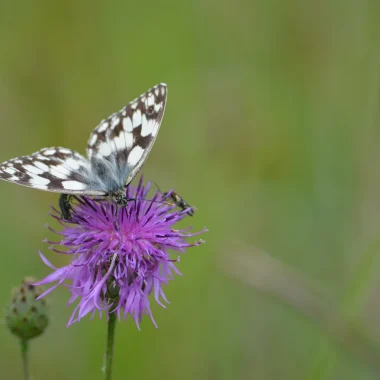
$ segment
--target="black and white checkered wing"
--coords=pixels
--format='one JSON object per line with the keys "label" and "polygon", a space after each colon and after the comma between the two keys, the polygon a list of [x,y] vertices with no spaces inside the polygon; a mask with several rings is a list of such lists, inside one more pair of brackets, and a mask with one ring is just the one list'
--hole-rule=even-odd
{"label": "black and white checkered wing", "polygon": [[60,147],[43,149],[29,156],[23,156],[7,161],[0,165],[0,179],[21,185],[43,190],[67,194],[94,195],[114,195],[122,193],[125,186],[129,184],[136,175],[150,152],[157,135],[163,116],[166,103],[167,91],[166,85],[160,84],[151,89],[105,120],[91,133],[87,148],[88,160],[75,151]]}
{"label": "black and white checkered wing", "polygon": [[88,142],[87,152],[91,165],[92,171],[110,192],[115,191],[129,184],[139,171],[150,152],[158,133],[164,113],[167,95],[167,88],[165,84],[159,84],[128,104],[122,109],[99,124],[92,133]]}
{"label": "black and white checkered wing", "polygon": [[52,148],[45,148],[31,155],[18,157],[0,164],[0,179],[21,185],[42,190],[61,193],[74,194],[103,195],[103,192],[94,190],[91,185],[90,164],[85,158],[78,153],[69,149],[58,147]]}

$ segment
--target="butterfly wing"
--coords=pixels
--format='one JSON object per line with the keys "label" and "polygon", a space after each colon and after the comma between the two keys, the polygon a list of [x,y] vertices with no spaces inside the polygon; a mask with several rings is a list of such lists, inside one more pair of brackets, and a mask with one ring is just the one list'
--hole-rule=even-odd
{"label": "butterfly wing", "polygon": [[78,153],[69,149],[58,147],[52,148],[45,148],[31,155],[18,157],[0,164],[0,179],[21,185],[47,191],[70,194],[103,195],[104,192],[94,190],[90,180],[90,163],[82,156]]}
{"label": "butterfly wing", "polygon": [[91,165],[92,172],[101,180],[105,187],[111,191],[123,189],[125,185],[128,185],[137,174],[149,154],[158,133],[164,113],[167,95],[167,88],[165,84],[159,84],[128,104],[121,110],[100,123],[98,127],[93,131],[88,142],[87,152]]}
{"label": "butterfly wing", "polygon": [[7,161],[0,165],[0,179],[26,186],[43,190],[67,194],[96,195],[105,195],[120,192],[136,175],[150,152],[158,132],[163,116],[166,103],[167,89],[165,84],[159,84],[151,89],[105,120],[93,131],[90,137],[87,150],[89,161],[75,151],[60,147],[52,148],[47,148],[28,156],[23,156]]}

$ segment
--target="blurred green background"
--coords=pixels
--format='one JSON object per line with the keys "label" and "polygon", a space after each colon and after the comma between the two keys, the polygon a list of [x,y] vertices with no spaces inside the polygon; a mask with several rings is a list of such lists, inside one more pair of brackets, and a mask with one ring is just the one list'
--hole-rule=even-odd
{"label": "blurred green background", "polygon": [[[168,84],[169,98],[161,131],[143,171],[145,178],[157,182],[164,191],[172,187],[199,210],[191,221],[197,231],[207,225],[206,245],[189,250],[178,265],[184,276],[172,281],[165,291],[171,303],[167,309],[152,306],[158,329],[146,317],[139,332],[132,321],[120,323],[117,328],[114,379],[376,379],[380,372],[380,304],[378,299],[380,262],[380,134],[379,121],[380,47],[380,5],[378,1],[231,1],[66,1],[0,2],[0,162],[50,146],[65,146],[83,153],[91,130],[103,119],[160,81]],[[40,248],[55,265],[64,265],[66,259],[48,251],[42,240],[47,236],[48,206],[57,202],[56,195],[2,182],[0,186],[1,206],[1,229],[0,304],[7,304],[11,289],[26,275],[42,277],[49,273],[37,254]],[[101,379],[105,341],[105,320],[83,320],[68,329],[64,327],[74,307],[65,307],[70,294],[62,288],[50,295],[51,324],[45,335],[32,342],[31,363],[34,379]],[[21,379],[19,345],[4,326],[0,331],[0,379]]]}

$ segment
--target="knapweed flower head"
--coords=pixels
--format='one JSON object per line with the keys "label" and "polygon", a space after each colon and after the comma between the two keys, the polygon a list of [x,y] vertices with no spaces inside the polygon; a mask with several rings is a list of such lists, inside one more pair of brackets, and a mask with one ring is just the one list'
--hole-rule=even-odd
{"label": "knapweed flower head", "polygon": [[[120,206],[111,200],[99,200],[86,197],[76,198],[76,204],[72,209],[70,221],[65,219],[55,209],[53,215],[63,227],[63,231],[57,232],[63,239],[59,242],[48,242],[54,245],[50,248],[59,253],[71,256],[70,264],[56,269],[41,252],[42,261],[54,271],[37,284],[55,284],[40,297],[42,297],[63,283],[72,294],[69,304],[78,302],[69,321],[68,326],[78,321],[89,313],[93,316],[97,312],[104,313],[117,313],[119,319],[131,316],[139,327],[143,314],[148,314],[156,327],[151,311],[149,296],[152,295],[157,303],[164,307],[168,302],[162,289],[173,277],[173,273],[181,275],[175,265],[179,260],[178,254],[183,253],[188,248],[202,244],[202,240],[190,243],[186,239],[203,233],[205,229],[197,233],[190,233],[189,229],[177,230],[173,228],[174,224],[186,217],[188,210],[175,211],[175,205],[168,204],[170,193],[164,196],[158,191],[152,199],[146,199],[150,184],[144,187],[141,178],[137,189],[131,186],[127,187],[127,198],[134,199],[129,201],[127,206]],[[57,250],[57,244],[64,246],[67,250]]]}

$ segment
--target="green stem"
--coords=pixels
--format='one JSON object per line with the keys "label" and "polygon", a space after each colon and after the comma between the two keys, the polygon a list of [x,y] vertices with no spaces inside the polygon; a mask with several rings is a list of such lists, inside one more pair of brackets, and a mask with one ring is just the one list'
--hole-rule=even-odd
{"label": "green stem", "polygon": [[30,378],[29,370],[28,351],[28,341],[24,340],[21,340],[21,351],[23,367],[24,380],[29,380]]}
{"label": "green stem", "polygon": [[114,349],[114,339],[117,317],[116,312],[112,312],[109,316],[107,334],[107,340],[106,359],[105,376],[105,380],[111,380],[112,376],[113,353]]}

